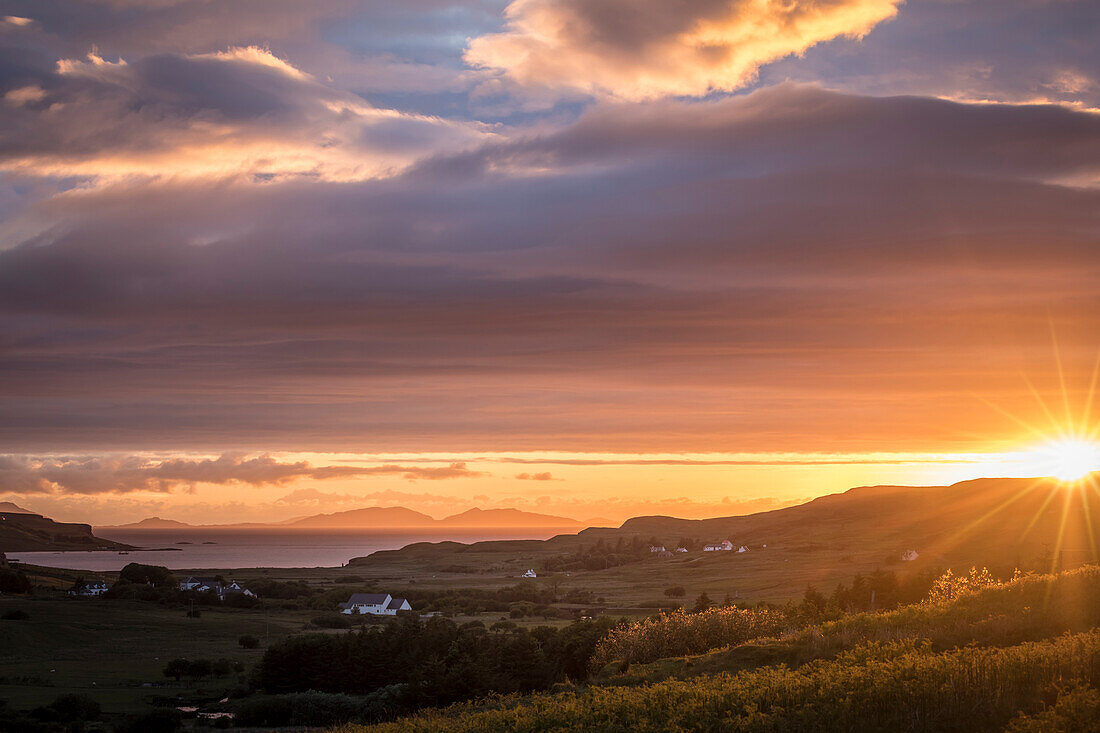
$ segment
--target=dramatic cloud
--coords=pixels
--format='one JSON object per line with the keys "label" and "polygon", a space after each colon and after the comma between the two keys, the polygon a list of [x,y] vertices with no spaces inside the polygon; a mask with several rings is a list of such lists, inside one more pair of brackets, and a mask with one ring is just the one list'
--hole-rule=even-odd
{"label": "dramatic cloud", "polygon": [[815,44],[841,36],[860,37],[879,23],[895,15],[900,0],[797,0],[790,2],[747,0],[683,0],[675,3],[658,0],[514,0],[505,11],[508,22],[505,31],[472,39],[465,59],[473,65],[502,70],[523,84],[567,87],[632,99],[666,96],[704,95],[712,91],[737,89],[752,80],[761,64],[804,51]]}
{"label": "dramatic cloud", "polygon": [[[1087,392],[1100,316],[1095,285],[1100,225],[1100,116],[1051,106],[964,105],[940,100],[862,97],[787,85],[721,101],[604,105],[561,128],[486,144],[476,151],[433,159],[391,179],[356,183],[285,182],[262,186],[116,185],[46,197],[0,226],[0,384],[0,437],[7,446],[71,445],[106,451],[125,443],[135,450],[296,450],[375,445],[379,450],[592,449],[623,450],[898,450],[942,450],[1003,428],[1003,418],[981,401],[1042,418],[1018,374],[1050,371],[1052,326],[1060,341],[1070,389]],[[960,416],[948,431],[941,415]]]}
{"label": "dramatic cloud", "polygon": [[1096,7],[1094,0],[907,0],[893,21],[884,23],[859,40],[841,40],[811,48],[802,57],[779,60],[762,70],[760,82],[768,84],[791,80],[825,83],[830,87],[871,94],[921,94],[956,99],[1022,103],[1051,101],[1100,109],[1100,46],[1094,42],[1098,29]]}
{"label": "dramatic cloud", "polygon": [[101,181],[137,175],[218,178],[247,175],[266,182],[285,176],[300,176],[315,180],[359,180],[391,175],[423,156],[462,149],[485,139],[488,133],[477,125],[374,107],[359,97],[330,87],[263,48],[249,46],[202,54],[166,54],[110,60],[90,52],[85,59],[60,59],[54,69],[29,69],[18,86],[4,93],[0,111],[0,169],[36,176],[79,176]]}
{"label": "dramatic cloud", "polygon": [[0,456],[0,491],[22,494],[64,492],[74,494],[122,493],[138,491],[169,492],[179,488],[192,488],[198,484],[282,485],[301,479],[318,480],[380,476],[399,476],[404,479],[424,479],[435,480],[478,477],[485,474],[467,469],[464,463],[458,462],[442,467],[386,465],[364,467],[350,466],[329,466],[315,467],[306,462],[282,463],[267,454],[251,458],[236,454],[225,454],[216,459],[158,459],[136,456],[58,457]]}

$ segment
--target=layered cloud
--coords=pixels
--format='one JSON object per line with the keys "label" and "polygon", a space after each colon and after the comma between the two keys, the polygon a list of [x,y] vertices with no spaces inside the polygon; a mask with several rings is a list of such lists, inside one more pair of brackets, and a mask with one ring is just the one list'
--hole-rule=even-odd
{"label": "layered cloud", "polygon": [[8,446],[142,444],[134,449],[323,449],[371,444],[389,450],[581,449],[640,450],[897,450],[941,449],[1004,431],[1003,418],[981,401],[1040,416],[1019,373],[1050,372],[1052,324],[1062,346],[1069,387],[1087,390],[1100,311],[1096,298],[1100,116],[1053,106],[968,105],[929,99],[864,97],[788,85],[720,101],[604,105],[561,128],[487,143],[475,151],[436,157],[392,178],[351,184],[288,180],[271,184],[107,186],[44,199],[0,228],[1,437]]}
{"label": "layered cloud", "polygon": [[658,0],[514,0],[505,11],[507,26],[502,32],[473,38],[465,57],[470,64],[500,70],[524,84],[562,87],[632,99],[666,96],[701,96],[713,91],[735,90],[754,79],[760,65],[793,54],[799,54],[815,44],[841,36],[860,37],[879,23],[895,15],[900,0],[798,0],[791,2],[748,0],[686,0],[671,3]]}
{"label": "layered cloud", "polygon": [[294,175],[312,180],[360,180],[392,175],[419,158],[473,146],[490,135],[483,126],[375,107],[361,98],[326,84],[261,47],[247,46],[200,54],[161,54],[109,60],[91,52],[81,59],[60,59],[52,69],[28,65],[0,102],[0,169],[36,176],[83,177],[99,181],[137,176],[215,179],[244,176],[263,182]]}
{"label": "layered cloud", "polygon": [[318,480],[394,476],[409,480],[421,479],[436,480],[479,477],[485,474],[467,468],[464,463],[458,462],[445,466],[404,466],[393,464],[370,466],[312,466],[308,461],[281,462],[269,455],[249,456],[238,454],[224,454],[217,458],[156,458],[132,455],[41,457],[12,455],[0,456],[0,491],[23,495],[44,493],[89,494],[122,494],[132,492],[169,492],[179,489],[192,489],[198,484],[265,486],[279,486],[303,479]]}

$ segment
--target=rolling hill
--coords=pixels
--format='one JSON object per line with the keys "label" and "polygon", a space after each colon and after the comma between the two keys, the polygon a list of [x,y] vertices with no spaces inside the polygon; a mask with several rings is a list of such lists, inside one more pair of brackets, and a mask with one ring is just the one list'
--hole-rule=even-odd
{"label": "rolling hill", "polygon": [[[660,516],[632,518],[616,529],[592,528],[546,540],[492,541],[473,543],[418,543],[396,551],[382,551],[350,562],[369,574],[418,571],[438,573],[457,566],[481,571],[500,570],[505,577],[516,577],[527,567],[541,569],[551,560],[590,551],[598,543],[614,548],[619,542],[676,546],[683,540],[697,549],[664,559],[643,551],[643,559],[600,569],[573,572],[574,581],[597,589],[612,602],[629,604],[662,597],[665,587],[683,584],[689,593],[754,600],[782,601],[800,595],[809,584],[828,589],[859,574],[887,568],[904,574],[932,568],[984,566],[1003,571],[1077,566],[1100,558],[1094,538],[1100,538],[1100,497],[1095,473],[1091,481],[1070,487],[1053,479],[996,478],[967,481],[948,486],[915,487],[879,486],[857,488],[795,506],[756,514],[693,521]],[[698,545],[727,539],[747,552],[701,552]],[[917,553],[913,561],[902,560],[907,550]]]}

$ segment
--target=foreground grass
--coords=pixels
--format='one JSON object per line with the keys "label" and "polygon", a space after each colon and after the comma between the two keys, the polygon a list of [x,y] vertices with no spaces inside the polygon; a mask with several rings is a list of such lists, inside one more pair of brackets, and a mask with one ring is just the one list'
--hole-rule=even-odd
{"label": "foreground grass", "polygon": [[98,598],[82,599],[42,592],[34,597],[0,597],[0,614],[18,609],[29,616],[23,620],[0,620],[0,695],[13,709],[27,709],[48,703],[64,692],[90,694],[109,714],[144,710],[148,696],[193,695],[204,689],[215,694],[242,683],[235,677],[203,680],[197,684],[170,681],[161,673],[167,661],[175,657],[215,659],[224,658],[250,666],[262,656],[263,649],[241,650],[237,638],[247,633],[274,642],[299,631],[312,612],[269,612],[267,619],[260,609],[203,609],[201,619],[187,618],[184,609],[134,601]]}
{"label": "foreground grass", "polygon": [[[532,697],[524,702],[502,700],[499,709],[456,708],[429,712],[368,730],[434,733],[470,731],[738,731],[753,732],[858,730],[863,731],[998,731],[1021,713],[1038,713],[1057,686],[1073,682],[1092,685],[1100,680],[1100,630],[1040,642],[1030,642],[1005,648],[966,648],[934,653],[927,644],[904,642],[862,645],[833,659],[812,662],[795,671],[783,666],[685,680],[672,680],[636,687],[593,687],[581,692]],[[344,733],[369,729],[350,726],[340,729]]]}
{"label": "foreground grass", "polygon": [[[1098,730],[1094,715],[1100,708],[1100,586],[1100,568],[1089,567],[1055,576],[1028,577],[946,602],[914,606],[883,614],[862,614],[773,637],[756,639],[705,655],[634,666],[626,675],[609,672],[593,686],[550,695],[500,698],[433,711],[372,728],[347,726],[340,733],[364,731],[429,731],[441,733],[464,731],[769,731],[981,731]],[[650,639],[661,630],[651,623],[639,628],[641,640]],[[684,620],[674,619],[675,632]]]}
{"label": "foreground grass", "polygon": [[[828,658],[862,643],[921,639],[930,641],[933,650],[944,650],[963,645],[1007,646],[1100,627],[1100,567],[1087,567],[1057,575],[1028,576],[946,602],[909,606],[880,614],[862,613],[770,637],[759,637],[746,642],[729,644],[709,653],[663,659],[649,664],[634,664],[624,673],[614,659],[653,659],[630,655],[634,648],[625,640],[616,645],[619,656],[604,653],[594,659],[600,669],[600,684],[637,684],[670,678],[738,671],[782,663],[795,668],[812,660]],[[635,644],[639,646],[657,633],[654,620],[639,626]],[[669,635],[676,638],[676,628],[685,622],[673,616]],[[629,640],[630,629],[619,634]]]}

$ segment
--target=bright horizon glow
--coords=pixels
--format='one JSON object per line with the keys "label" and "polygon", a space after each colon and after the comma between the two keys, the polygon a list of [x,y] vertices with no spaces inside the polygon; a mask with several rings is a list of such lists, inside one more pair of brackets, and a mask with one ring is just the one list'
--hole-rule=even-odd
{"label": "bright horizon glow", "polygon": [[1066,482],[1077,482],[1092,472],[1100,469],[1100,443],[1086,438],[1060,438],[1049,442],[1025,453],[1022,457],[1026,465],[1030,466],[1039,474],[1052,476]]}

